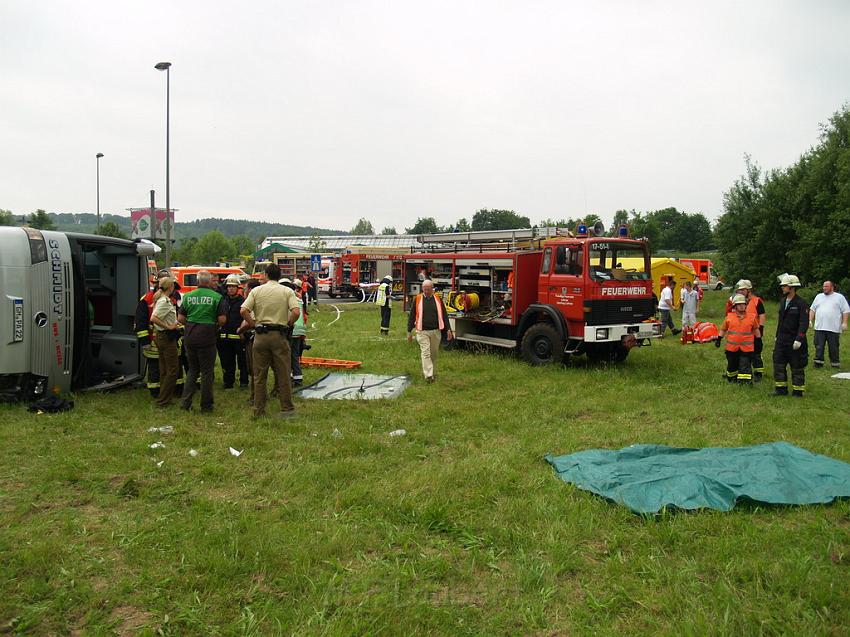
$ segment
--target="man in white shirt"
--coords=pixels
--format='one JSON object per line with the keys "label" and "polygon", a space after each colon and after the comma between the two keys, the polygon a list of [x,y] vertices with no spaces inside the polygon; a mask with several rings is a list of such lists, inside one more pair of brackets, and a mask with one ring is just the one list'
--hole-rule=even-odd
{"label": "man in white shirt", "polygon": [[679,334],[681,330],[675,328],[671,313],[675,308],[673,298],[673,289],[675,286],[675,282],[672,277],[669,277],[667,285],[662,288],[661,292],[661,296],[658,307],[660,314],[662,337],[664,336],[668,325],[674,335]]}
{"label": "man in white shirt", "polygon": [[824,281],[823,286],[823,292],[816,296],[810,308],[810,320],[814,326],[814,342],[816,350],[814,360],[814,367],[818,368],[824,366],[824,353],[825,345],[828,344],[830,361],[833,368],[840,368],[839,355],[839,337],[841,333],[847,330],[850,313],[850,306],[842,294],[834,291],[834,287],[832,281]]}
{"label": "man in white shirt", "polygon": [[693,288],[691,281],[687,281],[680,294],[680,299],[682,310],[682,327],[696,325],[696,316],[699,304],[699,293]]}

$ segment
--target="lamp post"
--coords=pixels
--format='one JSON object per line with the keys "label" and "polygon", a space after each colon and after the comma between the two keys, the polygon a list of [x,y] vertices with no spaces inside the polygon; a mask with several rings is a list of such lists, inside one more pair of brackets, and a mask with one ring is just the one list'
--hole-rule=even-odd
{"label": "lamp post", "polygon": [[[171,62],[160,62],[155,65],[155,69],[161,71],[166,71],[167,96],[166,103],[166,221],[165,268],[170,271],[171,265],[171,247],[170,198],[170,72]],[[155,210],[152,212],[154,216],[153,222],[156,223],[155,214]]]}
{"label": "lamp post", "polygon": [[99,160],[105,155],[102,153],[96,153],[97,193],[97,228],[96,233],[98,233],[100,229],[100,200],[99,177]]}

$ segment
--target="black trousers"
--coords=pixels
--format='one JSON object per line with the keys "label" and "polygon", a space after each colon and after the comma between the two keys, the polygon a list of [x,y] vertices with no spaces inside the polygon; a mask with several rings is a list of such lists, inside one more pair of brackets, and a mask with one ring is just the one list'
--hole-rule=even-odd
{"label": "black trousers", "polygon": [[824,363],[824,347],[828,345],[829,358],[833,367],[839,367],[840,362],[839,357],[839,333],[821,330],[814,331],[814,338],[815,352],[814,361],[816,365]]}
{"label": "black trousers", "polygon": [[239,382],[241,387],[247,387],[249,383],[247,362],[243,343],[241,339],[223,338],[219,338],[217,345],[218,353],[223,371],[223,384],[225,388],[230,388],[234,386],[237,367],[239,371]]}
{"label": "black trousers", "polygon": [[791,368],[792,390],[801,393],[805,390],[805,368],[807,364],[807,354],[801,354],[799,350],[795,351],[791,345],[782,346],[777,343],[776,347],[773,353],[773,361],[775,385],[778,393],[787,393],[788,389],[788,383],[787,366]]}
{"label": "black trousers", "polygon": [[765,370],[762,356],[763,348],[764,347],[762,338],[754,338],[754,351],[751,355],[752,361],[752,370],[754,374],[760,378]]}
{"label": "black trousers", "polygon": [[216,346],[213,344],[208,346],[185,346],[189,367],[188,376],[184,385],[181,401],[181,406],[187,409],[192,406],[193,396],[200,387],[200,405],[202,410],[207,411],[213,408],[214,401],[213,388],[216,353]]}
{"label": "black trousers", "polygon": [[753,377],[752,373],[751,360],[752,353],[738,350],[734,351],[726,350],[727,367],[726,372],[726,377],[729,382],[736,382],[746,384],[752,384]]}
{"label": "black trousers", "polygon": [[389,333],[390,324],[391,316],[391,307],[385,305],[381,307],[381,332],[385,334]]}

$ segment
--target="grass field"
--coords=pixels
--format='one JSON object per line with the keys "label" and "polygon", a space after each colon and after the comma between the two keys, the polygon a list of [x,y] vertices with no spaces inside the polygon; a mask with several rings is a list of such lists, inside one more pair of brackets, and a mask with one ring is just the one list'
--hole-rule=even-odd
{"label": "grass field", "polygon": [[[850,382],[831,380],[829,371],[808,369],[806,399],[771,398],[772,378],[753,388],[729,386],[721,379],[725,358],[712,346],[683,346],[674,338],[634,352],[624,364],[610,368],[578,361],[566,367],[531,368],[512,355],[459,351],[442,353],[435,385],[422,382],[416,346],[404,338],[405,318],[397,304],[390,338],[378,337],[379,315],[374,307],[344,306],[340,320],[328,305],[312,315],[313,355],[363,360],[366,372],[412,375],[414,384],[395,402],[297,401],[299,419],[253,421],[240,390],[217,391],[215,415],[156,410],[143,390],[77,397],[75,410],[65,415],[32,415],[19,406],[0,406],[0,632],[32,634],[298,635],[516,635],[520,634],[839,635],[850,633],[850,503],[801,507],[742,506],[728,513],[706,511],[643,517],[559,481],[542,456],[643,442],[685,446],[737,446],[782,440],[850,462]],[[708,293],[703,315],[718,321],[727,292]],[[776,305],[769,305],[765,359],[770,360]],[[174,425],[174,434],[148,434],[149,425]],[[386,435],[399,427],[408,430],[403,438]],[[850,338],[843,338],[844,357],[850,358]],[[245,450],[239,458],[228,454],[228,446]]]}

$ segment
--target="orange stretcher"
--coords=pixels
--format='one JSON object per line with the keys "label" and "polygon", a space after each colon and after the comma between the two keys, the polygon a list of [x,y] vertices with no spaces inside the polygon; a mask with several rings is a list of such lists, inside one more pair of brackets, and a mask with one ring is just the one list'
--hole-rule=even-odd
{"label": "orange stretcher", "polygon": [[301,356],[301,363],[302,367],[317,368],[342,369],[353,369],[361,366],[363,362],[357,361],[325,358],[309,357]]}

